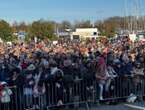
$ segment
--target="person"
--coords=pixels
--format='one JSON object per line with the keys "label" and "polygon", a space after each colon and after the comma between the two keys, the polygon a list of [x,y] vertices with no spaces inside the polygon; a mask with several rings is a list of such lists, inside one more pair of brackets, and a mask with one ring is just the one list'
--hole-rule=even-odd
{"label": "person", "polygon": [[62,70],[64,74],[63,80],[65,91],[66,89],[66,95],[67,93],[66,98],[67,102],[69,102],[74,98],[70,96],[72,96],[72,91],[73,85],[72,85],[74,81],[75,77],[74,79],[75,74],[74,76],[73,71],[74,70],[73,67],[74,65],[70,59],[64,58],[64,61],[62,62],[63,68],[62,66]]}
{"label": "person", "polygon": [[9,105],[11,101],[10,95],[11,97],[12,93],[11,89],[9,89],[7,83],[5,82],[1,82],[0,85],[0,99],[2,106],[2,110],[10,110],[10,105]]}
{"label": "person", "polygon": [[56,64],[55,60],[51,60],[50,63],[50,74],[54,76],[57,75],[58,70],[62,75],[63,77],[63,71],[57,67],[57,62]]}
{"label": "person", "polygon": [[112,65],[114,65],[114,69],[117,74],[119,77],[123,75],[122,63],[118,58],[115,62],[114,60],[114,64]]}
{"label": "person", "polygon": [[[34,80],[35,78],[35,82],[33,90],[34,102],[33,109],[39,109],[39,106],[37,105],[40,105],[40,109],[44,109],[44,106],[46,106],[45,94],[46,90],[44,81],[42,77],[45,77],[43,73],[43,67],[39,67],[38,74],[37,76],[36,74]],[[41,100],[41,103],[39,103],[39,100]]]}
{"label": "person", "polygon": [[113,92],[115,88],[115,84],[114,83],[117,76],[117,74],[114,69],[113,66],[113,64],[109,64],[108,66],[107,64],[108,78],[106,82],[106,86],[105,91],[107,97],[110,96],[108,97],[112,96],[112,97],[116,94],[112,94],[115,92]]}
{"label": "person", "polygon": [[144,68],[142,67],[140,62],[136,62],[135,65],[134,69],[133,67],[134,78],[133,76],[134,88],[134,94],[138,95],[141,91],[141,86],[143,82],[142,79],[143,79],[145,74],[144,73]]}
{"label": "person", "polygon": [[98,83],[99,85],[99,90],[100,88],[99,95],[99,99],[102,100],[103,100],[103,97],[104,87],[106,84],[107,79],[108,77],[107,68],[104,56],[100,56],[100,57],[97,64],[96,71],[96,76],[95,74]]}
{"label": "person", "polygon": [[123,71],[122,71],[125,76],[128,76],[133,74],[133,62],[131,56],[129,56],[129,59],[128,57],[125,61],[124,59],[123,65],[122,69],[123,67]]}
{"label": "person", "polygon": [[35,82],[33,75],[33,72],[29,70],[27,70],[25,78],[24,89],[24,94],[26,103],[25,101],[25,107],[28,108],[32,108],[32,104],[33,94],[33,89]]}
{"label": "person", "polygon": [[[15,87],[17,88],[13,90],[13,92],[14,96],[20,95],[18,96],[20,97],[13,97],[13,99],[16,101],[14,102],[20,106],[17,108],[20,108],[18,109],[23,108],[21,106],[23,103],[23,90],[25,78],[24,77],[21,73],[20,69],[18,68],[16,68],[11,71],[12,73],[12,77],[8,84],[13,87]],[[18,92],[15,92],[16,91]]]}
{"label": "person", "polygon": [[11,75],[9,65],[7,60],[2,58],[0,62],[0,81],[4,81],[8,82],[8,80],[10,80]]}
{"label": "person", "polygon": [[51,60],[50,65],[50,74],[52,75],[53,79],[53,85],[52,83],[53,87],[54,88],[51,88],[55,90],[52,92],[56,93],[52,96],[55,96],[51,98],[53,98],[57,99],[56,100],[57,105],[59,106],[63,105],[63,90],[64,86],[62,85],[63,81],[62,82],[64,74],[62,70],[58,68],[56,62],[53,60]]}
{"label": "person", "polygon": [[[11,71],[12,73],[12,77],[10,83],[9,81],[9,85],[13,86],[17,86],[17,88],[20,88],[18,89],[23,90],[24,78],[24,77],[21,73],[20,69],[18,68],[16,68]],[[21,92],[22,92],[22,91],[21,90]]]}
{"label": "person", "polygon": [[81,73],[82,75],[83,81],[83,85],[81,91],[82,89],[82,98],[85,100],[90,99],[92,95],[92,92],[96,90],[93,89],[95,89],[93,85],[94,83],[95,75],[96,65],[96,61],[94,60],[90,61],[92,60],[89,61],[89,60],[85,63],[83,72]]}

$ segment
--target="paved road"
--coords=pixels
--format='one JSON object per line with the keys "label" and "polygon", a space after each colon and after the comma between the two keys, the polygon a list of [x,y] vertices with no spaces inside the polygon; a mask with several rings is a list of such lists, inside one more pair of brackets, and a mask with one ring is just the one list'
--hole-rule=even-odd
{"label": "paved road", "polygon": [[[144,107],[136,105],[128,104],[130,105],[126,104],[122,104],[113,106],[109,106],[95,107],[97,108],[93,107],[95,108],[91,108],[88,110],[145,110],[145,105]],[[85,109],[81,109],[84,110],[85,110]],[[86,109],[86,110],[87,110],[88,109]]]}
{"label": "paved road", "polygon": [[145,102],[138,102],[140,103],[128,104],[124,103],[115,105],[104,105],[96,106],[89,108],[90,109],[85,108],[73,109],[75,108],[71,109],[70,108],[66,109],[62,108],[64,109],[54,109],[57,110],[145,110]]}
{"label": "paved road", "polygon": [[[140,103],[142,102],[138,103],[132,104],[126,104],[124,103],[116,105],[101,105],[96,107],[92,107],[88,109],[84,108],[76,109],[79,110],[145,110],[145,102]],[[71,109],[67,109],[65,110],[69,110]],[[71,110],[76,110],[74,109],[73,109]]]}
{"label": "paved road", "polygon": [[[140,102],[142,103],[128,104],[124,104],[126,103],[115,105],[106,105],[95,107],[88,109],[89,110],[145,110],[145,102]],[[79,109],[82,110],[88,110],[86,109]]]}

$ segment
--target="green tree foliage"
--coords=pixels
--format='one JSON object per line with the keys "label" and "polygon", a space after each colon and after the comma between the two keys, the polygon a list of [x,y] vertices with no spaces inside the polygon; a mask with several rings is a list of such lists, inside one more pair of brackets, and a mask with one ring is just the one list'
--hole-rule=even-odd
{"label": "green tree foliage", "polygon": [[15,36],[12,35],[12,29],[9,24],[10,23],[5,22],[7,21],[1,20],[0,21],[0,38],[4,41],[11,41],[15,40]]}
{"label": "green tree foliage", "polygon": [[132,16],[123,17],[119,17],[115,16],[117,17],[111,17],[106,19],[102,21],[96,21],[95,26],[96,27],[98,28],[102,36],[103,35],[104,35],[108,37],[113,36],[119,31],[117,30],[124,30],[128,31],[137,30],[145,30],[145,17],[139,17],[137,20],[136,17]]}
{"label": "green tree foliage", "polygon": [[55,28],[54,30],[55,27],[53,23],[49,21],[41,20],[33,22],[31,26],[29,28],[29,33],[28,31],[29,35],[29,38],[30,36],[32,40],[35,36],[36,37],[41,40],[47,39],[51,39],[49,40],[53,39],[54,36],[55,38],[54,32]]}
{"label": "green tree foliage", "polygon": [[13,32],[18,32],[22,31],[27,32],[29,27],[29,24],[24,23],[26,22],[21,22],[19,23],[15,21],[12,26],[13,30]]}
{"label": "green tree foliage", "polygon": [[95,28],[96,26],[99,30],[101,34],[101,35],[109,37],[111,37],[115,35],[117,30],[120,29],[125,29],[126,24],[125,23],[124,21],[126,20],[122,17],[111,17],[103,21],[97,21],[95,24]]}
{"label": "green tree foliage", "polygon": [[60,31],[65,31],[65,29],[71,29],[72,28],[72,24],[68,21],[64,20],[66,21],[62,21],[58,26]]}
{"label": "green tree foliage", "polygon": [[85,20],[87,21],[75,21],[74,27],[77,28],[92,28],[94,26],[92,25],[90,20]]}

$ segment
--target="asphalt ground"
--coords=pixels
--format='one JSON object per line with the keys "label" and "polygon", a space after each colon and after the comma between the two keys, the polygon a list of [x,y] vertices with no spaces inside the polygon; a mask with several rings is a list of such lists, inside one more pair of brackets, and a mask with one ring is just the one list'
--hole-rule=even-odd
{"label": "asphalt ground", "polygon": [[64,108],[66,109],[62,108],[64,109],[57,108],[56,110],[145,110],[145,102],[137,102],[135,103],[122,103],[114,105],[105,105],[107,104],[93,106],[92,108],[92,106],[90,107],[85,106],[82,108]]}

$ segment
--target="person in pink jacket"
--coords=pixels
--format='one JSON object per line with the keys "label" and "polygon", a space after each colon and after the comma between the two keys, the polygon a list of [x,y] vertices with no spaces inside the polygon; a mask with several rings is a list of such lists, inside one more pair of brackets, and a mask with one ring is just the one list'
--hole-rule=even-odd
{"label": "person in pink jacket", "polygon": [[102,100],[103,100],[103,90],[105,85],[108,78],[107,68],[105,60],[106,59],[102,56],[100,56],[98,62],[96,69],[96,78],[99,85],[100,92],[99,93],[99,99]]}

